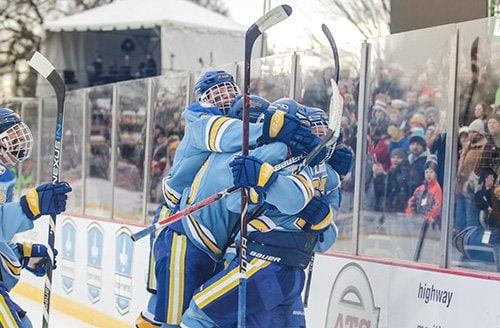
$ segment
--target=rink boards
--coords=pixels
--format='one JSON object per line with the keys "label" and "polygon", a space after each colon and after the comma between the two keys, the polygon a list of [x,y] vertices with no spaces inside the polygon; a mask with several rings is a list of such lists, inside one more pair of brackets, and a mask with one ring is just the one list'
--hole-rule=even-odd
{"label": "rink boards", "polygon": [[[497,303],[500,292],[500,278],[497,276],[418,265],[408,262],[386,261],[370,258],[362,258],[336,253],[328,253],[316,256],[309,305],[306,311],[308,327],[356,328],[397,327],[435,328],[454,327],[497,327],[500,323],[500,309]],[[149,240],[145,238],[135,243],[128,236],[143,227],[110,221],[61,215],[58,219],[56,230],[56,247],[59,251],[57,268],[54,272],[51,306],[97,327],[130,327],[147,302],[148,295],[145,289]],[[43,280],[24,273],[22,280],[15,292],[41,301]],[[36,229],[22,234],[21,238],[45,243],[47,238],[47,218],[36,221]]]}

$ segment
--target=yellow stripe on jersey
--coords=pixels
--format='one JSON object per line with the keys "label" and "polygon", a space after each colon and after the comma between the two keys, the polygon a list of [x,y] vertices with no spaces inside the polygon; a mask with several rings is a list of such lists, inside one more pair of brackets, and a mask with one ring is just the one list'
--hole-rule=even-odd
{"label": "yellow stripe on jersey", "polygon": [[19,327],[12,313],[5,300],[3,295],[0,295],[0,321],[1,327],[15,328]]}
{"label": "yellow stripe on jersey", "polygon": [[180,194],[168,185],[168,180],[172,177],[168,176],[162,180],[162,188],[165,200],[170,207],[171,208],[173,208],[178,204],[181,197],[181,194]]}
{"label": "yellow stripe on jersey", "polygon": [[[235,267],[218,281],[207,287],[192,297],[200,309],[202,309],[209,304],[218,298],[227,293],[238,286],[239,282],[239,267]],[[255,258],[250,261],[248,265],[247,275],[247,279],[249,279],[260,270],[272,264],[272,262],[266,261],[259,259]]]}
{"label": "yellow stripe on jersey", "polygon": [[318,223],[314,225],[312,225],[311,229],[314,230],[320,230],[325,228],[329,226],[333,220],[333,211],[331,207],[330,206],[328,214]]}
{"label": "yellow stripe on jersey", "polygon": [[191,187],[189,197],[187,203],[187,204],[191,204],[193,203],[196,196],[199,186],[201,180],[204,174],[210,159],[209,157],[203,164],[199,171],[195,177]]}
{"label": "yellow stripe on jersey", "polygon": [[219,133],[223,132],[225,129],[222,128],[226,122],[230,120],[230,118],[226,117],[219,117],[213,121],[209,128],[209,150],[213,152],[221,152],[220,146],[219,148],[218,145],[217,141],[220,137]]}
{"label": "yellow stripe on jersey", "polygon": [[185,261],[186,250],[187,246],[187,236],[174,232],[173,236],[171,252],[171,259],[169,265],[170,276],[169,281],[169,289],[168,306],[166,318],[166,323],[169,324],[179,325],[181,321],[182,315],[184,292]]}
{"label": "yellow stripe on jersey", "polygon": [[303,175],[299,174],[292,174],[292,177],[296,178],[298,181],[298,185],[301,190],[303,190],[304,195],[306,199],[308,203],[312,198],[314,194],[314,189],[312,189],[312,182]]}
{"label": "yellow stripe on jersey", "polygon": [[195,229],[196,233],[199,238],[208,249],[215,254],[221,254],[222,250],[218,248],[216,243],[206,234],[196,220],[192,215],[189,215],[188,217],[191,224]]}
{"label": "yellow stripe on jersey", "polygon": [[271,230],[272,228],[263,221],[258,219],[255,219],[251,221],[250,220],[249,225],[252,227],[256,230],[257,230],[261,232],[267,232]]}
{"label": "yellow stripe on jersey", "polygon": [[22,268],[21,265],[18,266],[12,263],[4,254],[0,254],[2,258],[2,262],[4,267],[5,267],[13,274],[11,275],[19,276],[21,272]]}

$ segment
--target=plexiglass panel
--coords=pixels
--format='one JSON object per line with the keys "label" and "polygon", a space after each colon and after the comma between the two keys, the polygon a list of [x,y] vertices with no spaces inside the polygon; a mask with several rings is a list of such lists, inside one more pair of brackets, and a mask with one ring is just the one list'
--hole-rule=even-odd
{"label": "plexiglass panel", "polygon": [[362,184],[363,201],[361,205],[359,250],[361,254],[439,264],[441,251],[440,236],[444,160],[446,153],[444,134],[449,101],[448,96],[450,43],[454,42],[455,28],[450,25],[436,28],[409,32],[372,40],[372,54],[369,64],[369,100],[364,112],[367,117],[367,129],[360,136],[366,134],[368,140],[367,153],[362,156],[365,180]]}
{"label": "plexiglass panel", "polygon": [[146,121],[147,91],[147,80],[142,79],[120,83],[117,86],[117,118],[118,122],[117,129],[117,151],[115,171],[116,175],[114,190],[114,208],[113,212],[114,218],[120,218],[138,221],[142,221],[143,207],[142,197],[144,182],[144,166]]}
{"label": "plexiglass panel", "polygon": [[[291,70],[292,54],[285,54],[283,55],[270,56],[264,58],[252,59],[251,63],[250,86],[250,94],[258,95],[272,102],[278,99],[290,96]],[[242,82],[244,69],[243,63],[240,64],[238,74],[241,78]]]}
{"label": "plexiglass panel", "polygon": [[88,140],[85,142],[90,147],[87,163],[87,170],[85,202],[85,214],[103,217],[110,218],[112,214],[112,189],[110,173],[111,153],[112,111],[112,85],[106,85],[90,88],[88,89],[86,103],[88,110],[88,117],[86,118],[89,128]]}
{"label": "plexiglass panel", "polygon": [[72,91],[67,93],[65,102],[63,132],[62,155],[61,180],[67,181],[71,185],[73,190],[68,199],[67,210],[75,213],[83,211],[82,202],[82,179],[83,133],[83,110],[84,104],[83,89]]}
{"label": "plexiglass panel", "polygon": [[150,164],[151,172],[151,178],[148,196],[148,216],[150,220],[157,206],[164,201],[161,182],[162,178],[166,176],[173,163],[175,152],[184,134],[185,123],[182,114],[187,105],[186,102],[186,94],[188,86],[188,73],[169,73],[168,75],[152,79],[153,120],[152,145],[151,160]]}

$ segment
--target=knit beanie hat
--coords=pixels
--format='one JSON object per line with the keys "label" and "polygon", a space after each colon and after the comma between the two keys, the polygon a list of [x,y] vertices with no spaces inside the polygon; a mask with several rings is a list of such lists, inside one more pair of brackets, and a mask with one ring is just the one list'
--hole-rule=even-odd
{"label": "knit beanie hat", "polygon": [[482,120],[480,119],[475,119],[469,126],[469,132],[472,131],[474,131],[484,136],[485,134],[484,124]]}
{"label": "knit beanie hat", "polygon": [[410,124],[412,124],[412,123],[421,125],[424,129],[427,125],[426,121],[423,115],[419,113],[415,113],[411,118],[410,120]]}
{"label": "knit beanie hat", "polygon": [[394,148],[391,152],[391,157],[394,156],[403,159],[407,159],[407,153],[406,149],[402,148]]}
{"label": "knit beanie hat", "polygon": [[437,164],[438,166],[437,160],[437,156],[434,154],[432,154],[428,156],[427,161],[426,161],[424,166],[424,170],[431,169],[435,172],[437,172]]}
{"label": "knit beanie hat", "polygon": [[409,140],[409,143],[417,142],[421,144],[425,150],[426,146],[426,144],[424,134],[424,130],[421,128],[414,128],[416,129],[412,129],[412,133]]}

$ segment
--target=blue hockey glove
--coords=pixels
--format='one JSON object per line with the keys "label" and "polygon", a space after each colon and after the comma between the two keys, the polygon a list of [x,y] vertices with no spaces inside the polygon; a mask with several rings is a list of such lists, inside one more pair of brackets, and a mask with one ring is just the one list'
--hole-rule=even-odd
{"label": "blue hockey glove", "polygon": [[[30,272],[39,277],[41,277],[45,275],[47,267],[47,263],[50,263],[50,260],[46,246],[41,244],[34,244],[27,242],[22,243],[17,243],[17,248],[21,256],[20,261],[22,268],[26,268]],[[54,263],[52,267],[54,271],[57,267],[57,263],[56,258],[58,251],[54,248]]]}
{"label": "blue hockey glove", "polygon": [[20,200],[20,204],[26,216],[32,220],[36,219],[43,215],[56,215],[66,210],[67,194],[72,191],[72,189],[67,182],[60,182],[55,184],[51,183],[43,184],[35,188],[28,190],[25,195],[21,196]]}
{"label": "blue hockey glove", "polygon": [[249,187],[254,189],[259,194],[264,194],[278,177],[278,174],[274,172],[273,166],[264,162],[257,158],[252,156],[237,156],[230,164],[233,176],[233,182],[236,187]]}
{"label": "blue hockey glove", "polygon": [[259,141],[264,143],[276,141],[280,141],[288,145],[291,149],[292,155],[296,156],[301,154],[310,152],[320,141],[318,137],[314,135],[309,127],[301,123],[301,121],[295,116],[280,110],[268,110],[264,113],[263,130],[263,134]]}
{"label": "blue hockey glove", "polygon": [[298,221],[299,226],[306,232],[320,233],[327,230],[333,219],[333,211],[326,197],[321,195],[320,197],[315,196],[311,200],[302,211],[298,213],[299,220]]}
{"label": "blue hockey glove", "polygon": [[328,149],[325,147],[320,150],[320,152],[314,158],[310,163],[309,166],[314,166],[319,164],[324,161],[326,157],[328,154]]}
{"label": "blue hockey glove", "polygon": [[353,153],[347,146],[340,144],[335,150],[328,162],[335,171],[339,174],[341,181],[344,179],[351,169],[353,160]]}

